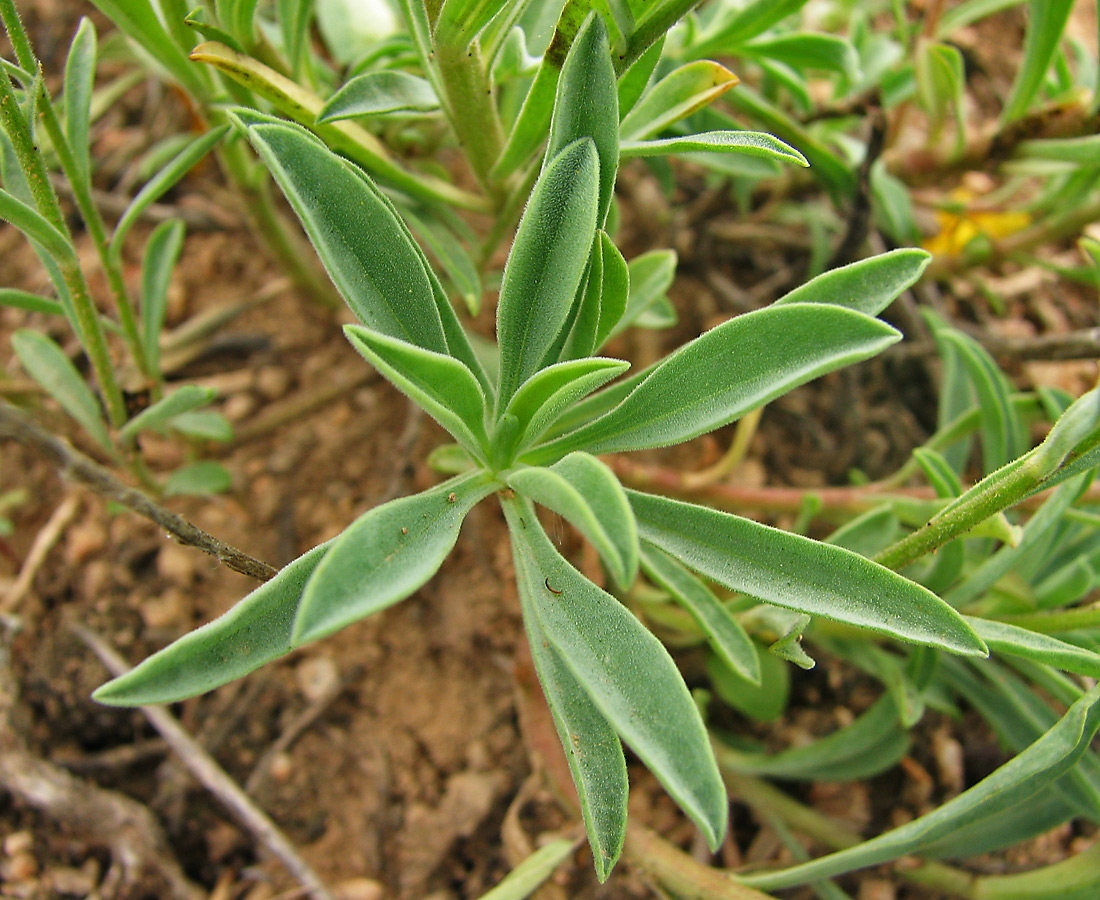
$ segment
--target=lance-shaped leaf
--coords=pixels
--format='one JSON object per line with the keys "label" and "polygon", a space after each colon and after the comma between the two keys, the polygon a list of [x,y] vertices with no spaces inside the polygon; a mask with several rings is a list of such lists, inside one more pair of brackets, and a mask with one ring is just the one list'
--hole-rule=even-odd
{"label": "lance-shaped leaf", "polygon": [[45,334],[23,328],[12,335],[12,345],[19,362],[29,375],[45,389],[73,419],[77,421],[101,447],[113,453],[113,446],[104,421],[101,408],[92,392],[73,364],[57,344]]}
{"label": "lance-shaped leaf", "polygon": [[656,584],[668,592],[682,606],[688,611],[706,636],[712,648],[731,668],[750,681],[759,684],[761,677],[758,655],[751,639],[740,624],[705,584],[676,561],[652,544],[644,542],[641,547],[641,565],[647,576]]}
{"label": "lance-shaped leaf", "polygon": [[617,87],[606,26],[598,13],[592,11],[576,36],[565,61],[559,78],[544,167],[568,145],[579,138],[588,137],[594,141],[599,161],[599,196],[596,221],[599,227],[605,222],[611,199],[618,167],[619,151],[619,120]]}
{"label": "lance-shaped leaf", "polygon": [[60,231],[29,205],[6,191],[0,188],[0,218],[14,226],[30,239],[39,243],[56,260],[71,263],[75,262],[76,256],[71,243]]}
{"label": "lance-shaped leaf", "polygon": [[842,873],[879,864],[910,853],[919,853],[922,847],[964,827],[1040,796],[1085,753],[1100,724],[1100,690],[1099,686],[1093,688],[1074,703],[1058,723],[1021,753],[985,779],[932,812],[896,829],[846,850],[774,873],[766,873],[745,877],[746,882],[765,890],[776,890],[829,878]]}
{"label": "lance-shaped leaf", "polygon": [[800,9],[808,0],[752,0],[752,2],[735,7],[726,7],[722,15],[716,17],[705,32],[700,35],[692,47],[692,52],[698,55],[709,55],[725,52],[763,33],[784,18]]}
{"label": "lance-shaped leaf", "polygon": [[688,567],[723,586],[794,611],[844,622],[905,640],[968,655],[987,656],[987,648],[958,613],[928,590],[877,564],[841,547],[825,544],[723,512],[628,489],[642,538],[660,547]]}
{"label": "lance-shaped leaf", "polygon": [[708,60],[699,60],[680,67],[663,78],[644,95],[623,118],[621,125],[623,143],[641,141],[658,133],[677,121],[705,106],[738,83],[738,77],[719,63]]}
{"label": "lance-shaped leaf", "polygon": [[96,31],[90,19],[83,17],[72,43],[65,65],[64,90],[65,139],[80,176],[86,182],[90,176],[89,145],[89,130],[97,51]]}
{"label": "lance-shaped leaf", "polygon": [[[677,256],[674,250],[663,249],[646,252],[630,260],[628,267],[628,296],[626,308],[612,325],[610,332],[602,337],[596,344],[597,351],[611,337],[633,324],[645,313],[664,298],[674,279],[677,262]],[[601,335],[603,332],[603,319],[601,319]]]}
{"label": "lance-shaped leaf", "polygon": [[413,240],[390,203],[368,179],[302,129],[288,124],[264,124],[248,127],[248,137],[290,201],[337,288],[361,322],[371,329],[438,353],[449,352],[429,277]]}
{"label": "lance-shaped leaf", "polygon": [[819,70],[830,71],[853,78],[858,77],[859,59],[855,47],[847,39],[831,34],[801,32],[756,40],[740,48],[739,54],[751,58],[778,61],[795,70],[799,75],[803,75],[809,70]]}
{"label": "lance-shaped leaf", "polygon": [[609,468],[593,456],[579,452],[568,455],[549,468],[534,467],[522,468],[510,474],[506,482],[517,492],[559,514],[576,527],[594,546],[619,585],[625,589],[632,584],[637,573],[639,554],[637,529],[632,510],[621,485]]}
{"label": "lance-shaped leaf", "polygon": [[704,152],[735,153],[753,157],[809,166],[809,162],[799,151],[773,136],[759,132],[731,130],[721,130],[655,140],[624,140],[621,146],[622,158],[691,154]]}
{"label": "lance-shaped leaf", "polygon": [[504,416],[515,416],[518,446],[517,452],[533,443],[546,432],[563,413],[573,408],[579,400],[628,369],[630,364],[621,360],[602,357],[589,357],[555,364],[537,372],[521,385],[509,402]]}
{"label": "lance-shaped leaf", "polygon": [[109,248],[112,258],[119,259],[124,241],[129,231],[147,207],[153,203],[174,186],[222,139],[229,129],[230,125],[222,125],[194,139],[158,171],[138,192],[120,218],[111,237]]}
{"label": "lance-shaped leaf", "polygon": [[430,351],[360,326],[348,325],[343,330],[355,348],[400,390],[422,407],[476,457],[484,458],[487,445],[485,422],[487,406],[484,394],[476,378],[462,362],[450,356]]}
{"label": "lance-shaped leaf", "polygon": [[622,604],[583,577],[556,550],[529,508],[522,522],[518,502],[504,504],[518,557],[523,554],[530,579],[546,589],[533,597],[534,614],[546,638],[602,714],[702,831],[710,847],[715,850],[724,835],[728,818],[727,799],[702,720],[683,679],[664,647]]}
{"label": "lance-shaped leaf", "polygon": [[330,542],[316,547],[285,567],[274,577],[241,600],[222,616],[187,634],[141,663],[129,672],[100,687],[92,698],[108,705],[133,706],[175,702],[206,692],[243,676],[259,667],[288,653],[297,646],[291,639],[292,626],[305,584],[331,546]]}
{"label": "lance-shaped leaf", "polygon": [[1071,0],[1040,0],[1029,4],[1029,17],[1025,39],[1023,64],[1018,69],[1010,95],[1001,114],[1001,124],[1018,119],[1025,115],[1042,86],[1046,73],[1055,57],[1074,4]]}
{"label": "lance-shaped leaf", "polygon": [[847,309],[826,305],[796,304],[767,308],[733,318],[688,343],[658,364],[622,403],[603,417],[533,452],[530,462],[541,462],[545,453],[583,449],[596,453],[652,448],[677,444],[720,427],[821,374],[874,355],[901,338],[899,332],[884,323]]}
{"label": "lance-shaped leaf", "polygon": [[605,342],[621,319],[626,309],[630,290],[629,266],[606,232],[600,230],[593,245],[588,276],[588,282],[564,349],[564,355],[568,358],[578,359],[589,355]]}
{"label": "lance-shaped leaf", "polygon": [[904,291],[917,282],[932,258],[926,251],[906,248],[891,251],[823,273],[780,298],[773,305],[796,303],[823,303],[841,306],[872,316],[878,315]]}
{"label": "lance-shaped leaf", "polygon": [[143,257],[141,285],[141,336],[147,358],[155,372],[160,370],[160,338],[166,316],[171,275],[182,249],[185,229],[184,223],[178,219],[170,219],[157,226],[148,240]]}
{"label": "lance-shaped leaf", "polygon": [[591,139],[585,138],[568,145],[546,168],[537,182],[523,216],[504,271],[498,306],[497,329],[501,355],[501,373],[497,410],[503,410],[518,386],[536,371],[567,318],[586,265],[595,230],[599,167],[596,148]]}
{"label": "lance-shaped leaf", "polygon": [[536,597],[547,589],[539,577],[539,570],[512,534],[517,581],[525,626],[534,664],[571,772],[599,880],[605,882],[622,851],[627,821],[628,780],[625,759],[618,735],[596,707],[545,636],[535,611]]}
{"label": "lance-shaped leaf", "polygon": [[456,543],[461,522],[472,507],[499,486],[480,471],[449,480],[429,490],[377,506],[356,520],[334,541],[328,555],[306,587],[294,625],[293,636],[296,645],[320,638],[408,597],[432,577]]}
{"label": "lance-shaped leaf", "polygon": [[360,116],[378,115],[396,112],[415,112],[432,111],[439,108],[439,100],[429,82],[422,78],[400,71],[379,71],[365,73],[351,79],[338,90],[324,105],[317,116],[317,121],[322,123]]}
{"label": "lance-shaped leaf", "polygon": [[449,42],[462,45],[469,43],[481,30],[506,4],[505,0],[444,0],[438,12],[434,27],[436,40]]}
{"label": "lance-shaped leaf", "polygon": [[1047,664],[1065,671],[1084,675],[1094,678],[1100,678],[1100,655],[1059,639],[1008,623],[968,616],[966,620],[995,653],[1002,653]]}
{"label": "lance-shaped leaf", "polygon": [[119,438],[125,441],[131,440],[144,430],[161,430],[175,417],[207,405],[217,396],[216,389],[194,385],[184,385],[147,408],[126,423],[119,431]]}

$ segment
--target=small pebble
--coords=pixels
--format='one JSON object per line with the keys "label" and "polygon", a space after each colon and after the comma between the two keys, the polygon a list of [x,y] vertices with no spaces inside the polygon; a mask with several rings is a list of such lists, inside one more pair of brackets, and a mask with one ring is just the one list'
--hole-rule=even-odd
{"label": "small pebble", "polygon": [[38,874],[39,868],[38,861],[34,854],[28,851],[22,851],[12,855],[0,865],[0,870],[5,881],[26,881],[32,879]]}
{"label": "small pebble", "polygon": [[140,612],[146,627],[152,630],[178,628],[187,623],[191,610],[183,592],[177,589],[169,588],[157,596],[146,599],[141,603]]}
{"label": "small pebble", "polygon": [[290,387],[291,379],[287,369],[277,366],[263,366],[256,374],[255,387],[263,398],[269,401],[277,400],[286,395]]}
{"label": "small pebble", "polygon": [[335,663],[330,657],[318,655],[304,658],[296,669],[296,676],[299,689],[308,701],[316,702],[330,692],[335,686],[339,679],[339,673]]}
{"label": "small pebble", "polygon": [[23,852],[30,852],[33,848],[33,834],[29,831],[19,831],[11,834],[5,837],[3,843],[3,850],[6,855],[11,856]]}
{"label": "small pebble", "polygon": [[55,893],[65,896],[85,898],[91,896],[95,890],[97,882],[97,875],[94,864],[92,867],[85,866],[81,868],[62,866],[53,867],[46,872],[46,878]]}
{"label": "small pebble", "polygon": [[167,581],[184,586],[189,586],[196,577],[199,553],[192,547],[186,547],[172,541],[161,546],[158,552],[157,561],[157,570],[159,575]]}
{"label": "small pebble", "polygon": [[381,900],[386,895],[383,885],[374,879],[359,877],[340,882],[332,887],[331,892],[335,900]]}
{"label": "small pebble", "polygon": [[69,529],[66,541],[65,553],[67,562],[71,565],[79,565],[103,548],[107,542],[107,530],[101,522],[93,520],[85,520],[74,525]]}
{"label": "small pebble", "polygon": [[245,420],[253,414],[257,406],[257,401],[248,393],[238,393],[229,397],[224,404],[223,413],[231,422],[239,422]]}
{"label": "small pebble", "polygon": [[294,767],[292,758],[287,752],[279,752],[272,758],[269,769],[270,776],[275,781],[282,783],[287,781],[293,773]]}

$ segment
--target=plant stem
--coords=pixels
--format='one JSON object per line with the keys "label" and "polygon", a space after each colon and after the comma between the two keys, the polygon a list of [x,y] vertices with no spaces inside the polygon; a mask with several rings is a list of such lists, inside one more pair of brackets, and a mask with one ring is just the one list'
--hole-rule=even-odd
{"label": "plant stem", "polygon": [[91,195],[89,183],[81,176],[57,116],[51,99],[42,84],[38,98],[39,114],[49,136],[84,222],[95,245],[114,300],[120,323],[130,352],[140,372],[154,385],[160,381],[152,369],[139,334],[134,308],[119,265],[111,259],[105,223]]}
{"label": "plant stem", "polygon": [[496,205],[501,201],[501,186],[490,177],[490,172],[500,155],[504,141],[503,130],[494,99],[492,87],[482,58],[479,44],[476,40],[465,47],[446,43],[434,45],[434,59],[445,95],[441,99],[449,121],[477,177]]}
{"label": "plant stem", "polygon": [[[56,260],[76,318],[75,327],[88,355],[105,400],[108,416],[113,426],[120,427],[128,419],[122,394],[119,387],[96,309],[74,250],[70,257]],[[71,246],[72,238],[40,153],[34,141],[29,124],[22,113],[9,76],[0,75],[0,124],[8,136],[39,213],[64,236]],[[29,53],[29,44],[12,0],[0,0],[0,15],[14,47],[24,46]]]}
{"label": "plant stem", "polygon": [[[778,818],[794,829],[834,851],[847,849],[863,842],[861,836],[832,819],[806,806],[763,780],[731,771],[728,767],[722,766],[723,776],[732,797],[768,815]],[[975,888],[978,879],[966,872],[936,862],[925,862],[913,867],[898,866],[894,871],[907,880],[933,887],[951,895],[969,900],[978,900]],[[717,747],[718,755],[720,767],[722,762],[721,748]]]}
{"label": "plant stem", "polygon": [[678,897],[693,900],[773,900],[770,896],[738,882],[735,876],[697,861],[662,838],[656,833],[632,820],[628,825],[623,855],[630,863]]}

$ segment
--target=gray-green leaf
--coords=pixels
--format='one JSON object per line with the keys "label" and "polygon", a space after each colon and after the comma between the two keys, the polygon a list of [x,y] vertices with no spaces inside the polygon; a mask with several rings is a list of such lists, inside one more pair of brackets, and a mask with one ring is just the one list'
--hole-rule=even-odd
{"label": "gray-green leaf", "polygon": [[926,589],[873,562],[840,547],[822,543],[723,512],[628,489],[642,538],[658,546],[687,566],[723,586],[788,609],[851,624],[905,640],[968,655],[986,656],[987,648],[956,611]]}
{"label": "gray-green leaf", "polygon": [[482,472],[457,477],[424,492],[394,500],[372,509],[351,524],[334,542],[327,556],[307,585],[294,623],[293,638],[296,645],[326,636],[362,618],[403,600],[431,578],[454,546],[459,532],[459,527],[469,510],[498,486]]}

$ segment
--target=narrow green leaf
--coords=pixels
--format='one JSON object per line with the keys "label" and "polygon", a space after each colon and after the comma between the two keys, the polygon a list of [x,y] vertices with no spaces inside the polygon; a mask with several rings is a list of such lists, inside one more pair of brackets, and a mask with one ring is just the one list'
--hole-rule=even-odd
{"label": "narrow green leaf", "polygon": [[253,591],[220,617],[180,638],[127,673],[105,684],[94,692],[93,699],[108,705],[133,706],[176,702],[208,691],[237,679],[290,652],[296,646],[291,640],[291,629],[305,584],[330,547],[330,542],[317,546],[285,567],[273,578]]}
{"label": "narrow green leaf", "polygon": [[250,47],[254,42],[254,17],[259,0],[215,0],[215,8],[218,19],[235,39],[244,47]]}
{"label": "narrow green leaf", "polygon": [[851,624],[908,641],[967,655],[986,656],[986,647],[953,608],[922,587],[881,566],[843,548],[819,542],[712,509],[628,490],[642,538],[660,547],[689,568],[719,584],[783,608]]}
{"label": "narrow green leaf", "polygon": [[836,73],[853,79],[858,76],[859,60],[855,48],[850,41],[837,35],[806,32],[798,32],[767,38],[757,39],[739,48],[739,55],[777,61],[789,66],[801,75],[810,70],[821,70]]}
{"label": "narrow green leaf", "polygon": [[[524,518],[517,503],[505,503],[505,509],[518,556],[528,568],[530,581],[537,587],[531,600],[536,618],[548,641],[603,715],[701,830],[711,848],[716,849],[725,833],[728,816],[726,795],[700,715],[675,665],[660,642],[615,599],[588,581],[558,553],[529,508]],[[546,590],[536,590],[540,581]]]}
{"label": "narrow green leaf", "polygon": [[812,302],[838,305],[872,316],[878,315],[892,303],[899,295],[918,281],[931,260],[931,255],[925,251],[905,248],[891,251],[822,273],[779,299],[776,304]]}
{"label": "narrow green leaf", "polygon": [[375,71],[356,76],[343,85],[323,106],[317,117],[317,122],[329,122],[359,116],[371,116],[399,112],[420,112],[433,111],[439,108],[439,100],[428,81],[403,71]]}
{"label": "narrow green leaf", "polygon": [[490,172],[490,176],[497,181],[502,181],[521,167],[533,156],[547,132],[551,119],[556,89],[560,73],[560,62],[556,65],[544,56],[498,159]]}
{"label": "narrow green leaf", "polygon": [[785,713],[790,691],[790,665],[753,641],[753,647],[756,652],[761,675],[759,684],[753,682],[728,665],[722,657],[712,651],[706,658],[706,670],[715,692],[724,703],[757,721],[769,723],[780,718]]}
{"label": "narrow green leaf", "polygon": [[762,678],[758,655],[751,639],[740,624],[705,584],[676,561],[652,544],[645,542],[641,548],[641,564],[647,576],[657,585],[667,591],[689,613],[703,631],[712,648],[732,669],[751,682],[759,684]]}
{"label": "narrow green leaf", "polygon": [[634,324],[638,318],[664,297],[675,276],[677,256],[674,250],[662,249],[647,252],[630,260],[628,267],[628,297],[625,310],[612,326],[610,334],[596,345],[597,351],[610,338]]}
{"label": "narrow green leaf", "polygon": [[787,144],[770,135],[759,132],[726,130],[707,132],[679,137],[651,140],[624,140],[621,146],[622,158],[647,157],[709,152],[742,154],[750,157],[774,160],[805,166],[810,165],[802,154]]}
{"label": "narrow green leaf", "polygon": [[0,288],[0,305],[32,312],[36,312],[51,315],[66,315],[65,308],[60,302],[18,289],[10,288]]}
{"label": "narrow green leaf", "polygon": [[189,61],[186,50],[190,48],[178,42],[160,20],[157,8],[151,3],[135,3],[128,0],[93,0],[94,5],[143,50],[147,60],[181,84],[190,96],[203,97],[210,86],[202,73]]}
{"label": "narrow green leaf", "polygon": [[826,736],[803,745],[772,753],[752,753],[732,749],[719,743],[716,752],[720,766],[739,772],[785,779],[829,781],[851,781],[869,778],[891,768],[908,750],[909,742],[906,732],[899,724],[897,710],[891,696],[882,697],[851,723]]}
{"label": "narrow green leaf", "polygon": [[845,524],[828,536],[826,542],[869,557],[883,549],[894,541],[900,533],[900,522],[896,513],[888,504],[870,510]]}
{"label": "narrow green leaf", "polygon": [[701,35],[692,49],[698,56],[709,55],[729,50],[761,34],[805,5],[808,0],[753,0],[739,7],[729,7],[729,12],[717,18],[710,28]]}
{"label": "narrow green leaf", "polygon": [[[480,311],[482,299],[482,289],[481,278],[475,263],[449,227],[430,213],[424,216],[414,214],[404,208],[402,215],[412,230],[426,246],[433,257],[441,266],[459,293],[470,315],[476,317]],[[450,345],[450,334],[447,341]]]}
{"label": "narrow green leaf", "polygon": [[[599,311],[596,331],[591,343],[591,352],[595,352],[609,339],[625,315],[631,296],[631,269],[623,256],[607,234],[601,231],[600,235],[602,274],[599,296]],[[673,267],[676,259],[673,255]]]}
{"label": "narrow green leaf", "polygon": [[141,316],[142,340],[147,358],[155,372],[160,370],[160,339],[167,311],[169,286],[172,274],[182,249],[185,229],[184,223],[177,219],[171,219],[159,224],[150,236],[145,248],[142,266]]}
{"label": "narrow green leaf", "polygon": [[463,46],[471,42],[478,33],[506,4],[507,0],[443,0],[435,22],[435,34],[436,40]]}
{"label": "narrow green leaf", "polygon": [[68,239],[33,208],[0,188],[0,218],[14,226],[30,239],[39,243],[56,261],[76,264],[75,252]]}
{"label": "narrow green leaf", "polygon": [[217,144],[228,131],[230,126],[221,125],[193,140],[147,182],[133,199],[117,223],[110,241],[110,251],[115,260],[120,257],[122,245],[130,229],[147,207],[173,187]]}
{"label": "narrow green leaf", "polygon": [[596,453],[652,448],[677,444],[718,428],[821,374],[874,355],[901,338],[899,333],[888,325],[858,313],[832,305],[793,304],[762,309],[732,319],[708,331],[661,361],[622,403],[606,415],[532,453],[531,461],[540,462],[550,453],[581,449]]}
{"label": "narrow green leaf", "polygon": [[356,621],[405,599],[433,576],[456,543],[460,525],[471,508],[499,486],[480,471],[449,480],[427,491],[376,506],[352,523],[333,543],[328,555],[307,584],[295,620],[292,638],[296,645],[324,637]]}
{"label": "narrow green leaf", "polygon": [[70,416],[103,448],[113,453],[113,446],[104,421],[102,410],[94,395],[73,364],[56,343],[47,336],[38,332],[24,329],[15,332],[11,338],[14,351],[21,365]]}
{"label": "narrow green leaf", "polygon": [[710,60],[698,60],[679,67],[657,82],[624,116],[620,127],[623,144],[641,142],[659,133],[674,123],[707,105],[738,83],[739,79],[724,66]]}
{"label": "narrow green leaf", "polygon": [[618,88],[618,107],[621,115],[628,114],[643,94],[661,57],[666,37],[662,35],[660,39],[642,54],[620,77]]}
{"label": "narrow green leaf", "polygon": [[552,875],[555,870],[573,851],[577,842],[563,839],[555,839],[543,845],[520,863],[495,887],[481,896],[478,900],[524,900]]}
{"label": "narrow green leaf", "polygon": [[924,447],[919,447],[913,450],[913,456],[918,462],[925,476],[935,491],[938,498],[957,498],[962,492],[962,486],[957,474],[951,467],[943,456],[935,451]]}
{"label": "narrow green leaf", "polygon": [[512,397],[505,411],[505,416],[515,416],[517,430],[518,452],[532,444],[547,431],[562,414],[573,407],[579,400],[628,369],[629,362],[601,357],[590,357],[559,363],[541,370],[524,382]]}
{"label": "narrow green leaf", "polygon": [[527,467],[511,472],[506,481],[517,493],[557,513],[575,526],[595,548],[621,588],[628,588],[636,577],[639,561],[639,547],[637,529],[632,510],[621,485],[609,468],[593,456],[579,452],[568,455],[551,467]]}
{"label": "narrow green leaf", "polygon": [[988,619],[966,616],[966,620],[994,653],[1002,653],[1046,664],[1068,672],[1072,672],[1094,678],[1100,678],[1100,655],[1062,640],[1017,626]]}
{"label": "narrow green leaf", "polygon": [[86,182],[90,180],[89,130],[97,53],[96,29],[90,19],[82,17],[66,61],[63,90],[64,106],[65,136],[71,154],[78,170],[78,176]]}
{"label": "narrow green leaf", "polygon": [[224,466],[216,461],[206,460],[184,466],[174,471],[163,483],[162,490],[166,496],[189,495],[203,496],[224,493],[232,487],[232,476]]}
{"label": "narrow green leaf", "polygon": [[595,231],[599,167],[596,149],[591,139],[583,138],[566,147],[541,174],[521,221],[505,268],[498,305],[497,330],[501,356],[501,373],[497,410],[503,410],[518,386],[537,370],[565,322],[584,271]]}
{"label": "narrow green leaf", "polygon": [[629,786],[625,758],[618,735],[564,663],[543,632],[536,611],[536,597],[547,588],[539,579],[539,570],[513,535],[513,551],[524,622],[535,668],[559,736],[576,790],[598,877],[601,882],[606,881],[621,853],[625,837]]}
{"label": "narrow green leaf", "polygon": [[124,441],[130,441],[143,431],[149,430],[160,431],[178,415],[195,410],[210,403],[217,395],[216,389],[191,385],[184,385],[156,402],[128,421],[119,431],[119,438]]}
{"label": "narrow green leaf", "polygon": [[1025,38],[1023,62],[1018,71],[1009,97],[1001,114],[1002,124],[1024,117],[1041,88],[1047,71],[1056,54],[1073,5],[1073,0],[1032,0],[1028,5],[1028,22]]}
{"label": "narrow green leaf", "polygon": [[597,227],[602,227],[607,217],[618,169],[619,151],[619,120],[617,87],[606,26],[598,13],[592,11],[576,36],[563,65],[557,88],[548,144],[544,161],[544,170],[566,146],[581,138],[590,137],[595,145],[599,168],[599,195],[596,218]]}
{"label": "narrow green leaf", "polygon": [[303,52],[308,43],[310,22],[312,15],[312,3],[308,0],[277,0],[278,20],[284,53],[288,61],[291,73],[295,77],[299,76],[302,66]]}
{"label": "narrow green leaf", "polygon": [[1021,142],[1016,149],[1016,156],[1027,159],[1035,159],[1069,163],[1082,166],[1094,166],[1100,157],[1100,133],[1083,137],[1050,139],[1040,139]]}
{"label": "narrow green leaf", "polygon": [[775,890],[815,881],[888,861],[910,853],[919,853],[921,847],[972,823],[1037,797],[1071,767],[1087,749],[1100,724],[1100,690],[1100,686],[1093,688],[1074,704],[1056,725],[1024,751],[973,787],[928,814],[898,828],[846,850],[774,873],[747,876],[744,881],[765,890]]}
{"label": "narrow green leaf", "polygon": [[465,365],[452,357],[430,351],[360,326],[348,325],[343,330],[354,347],[400,390],[422,407],[471,453],[483,459],[487,451],[485,424],[487,402],[478,381]]}
{"label": "narrow green leaf", "polygon": [[368,178],[327,148],[317,138],[292,125],[259,124],[248,128],[249,138],[293,206],[335,284],[361,322],[369,328],[437,353],[447,353],[447,342],[429,278],[415,243],[391,204]]}
{"label": "narrow green leaf", "polygon": [[213,410],[198,410],[191,412],[183,413],[172,420],[170,424],[172,429],[186,436],[202,440],[211,440],[221,442],[228,442],[233,440],[234,434],[232,426],[223,414]]}

